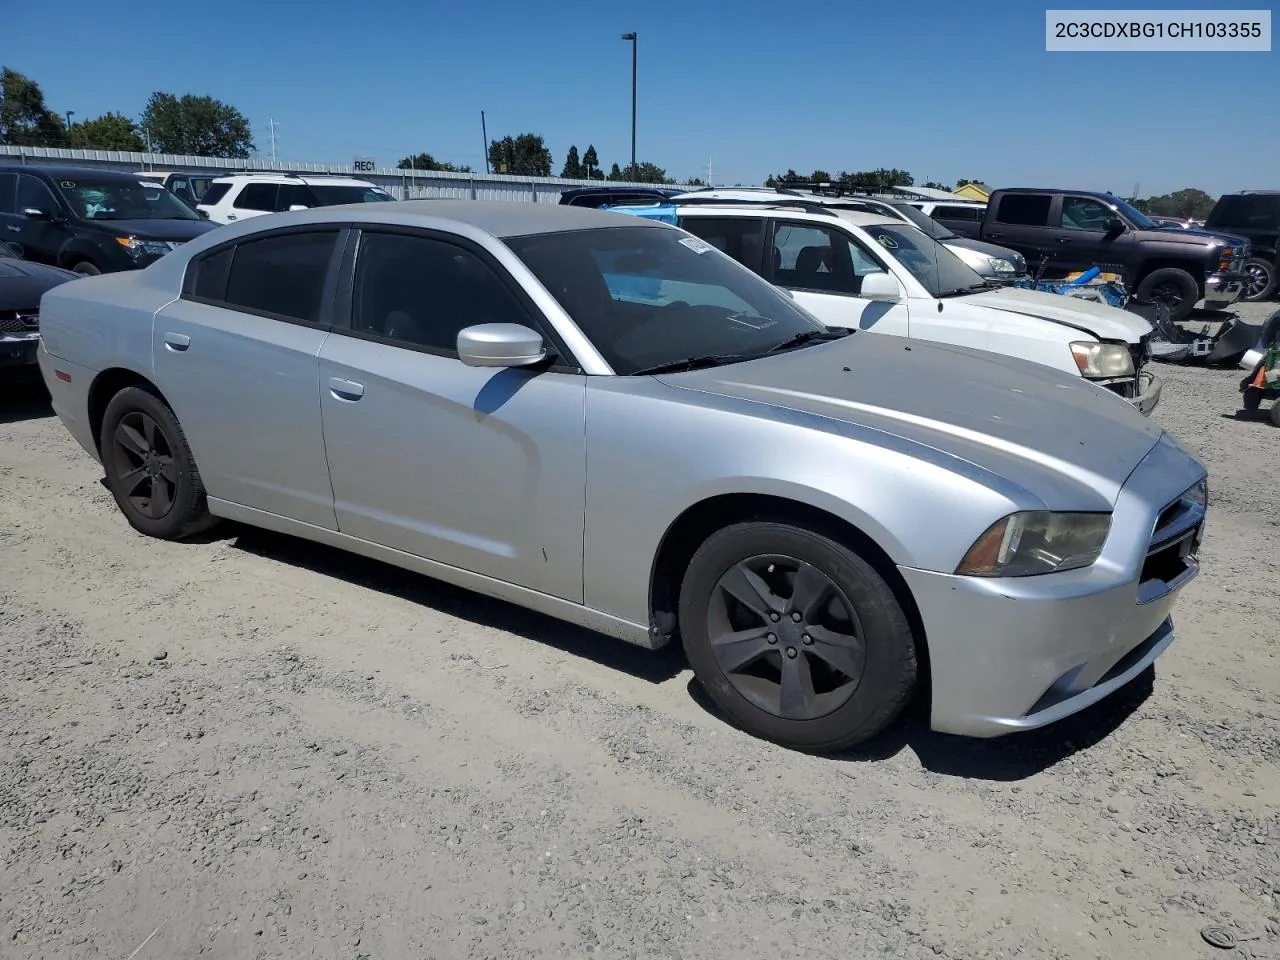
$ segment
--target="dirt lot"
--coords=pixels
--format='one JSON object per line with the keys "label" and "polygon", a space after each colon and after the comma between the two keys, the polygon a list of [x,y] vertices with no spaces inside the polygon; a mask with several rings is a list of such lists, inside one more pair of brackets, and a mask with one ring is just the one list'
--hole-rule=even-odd
{"label": "dirt lot", "polygon": [[1232,956],[1280,957],[1280,568],[1275,427],[1236,420],[1238,372],[1161,367],[1168,386],[1156,418],[1207,461],[1214,484],[1203,574],[1182,596],[1178,639],[1149,682],[1053,730],[986,743],[939,737],[908,721],[858,755],[826,760],[785,752],[737,733],[705,708],[675,650],[656,656],[396,570],[274,535],[233,527],[197,544],[151,542],[130,531],[84,456],[35,391],[6,390],[0,407],[0,957],[567,958],[925,957],[1188,958],[1224,955],[1200,939],[1204,925],[1224,923],[1243,938]]}

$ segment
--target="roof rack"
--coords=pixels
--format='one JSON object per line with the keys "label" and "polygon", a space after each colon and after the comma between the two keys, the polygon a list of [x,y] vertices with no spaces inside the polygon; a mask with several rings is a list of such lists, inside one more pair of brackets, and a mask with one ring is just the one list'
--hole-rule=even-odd
{"label": "roof rack", "polygon": [[322,179],[326,178],[347,179],[352,175],[344,174],[312,173],[278,170],[246,170],[230,170],[219,174],[219,176],[268,176],[301,179]]}
{"label": "roof rack", "polygon": [[819,203],[807,202],[799,194],[794,194],[796,199],[781,198],[776,200],[769,200],[760,202],[742,199],[707,197],[703,198],[689,197],[672,201],[678,206],[730,206],[751,208],[755,207],[766,208],[794,208],[809,212],[838,218],[838,214],[832,208]]}

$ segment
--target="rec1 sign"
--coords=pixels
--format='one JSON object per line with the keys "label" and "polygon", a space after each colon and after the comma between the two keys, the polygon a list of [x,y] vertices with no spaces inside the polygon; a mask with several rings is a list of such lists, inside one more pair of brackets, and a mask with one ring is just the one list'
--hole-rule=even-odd
{"label": "rec1 sign", "polygon": [[371,173],[375,171],[376,167],[374,158],[370,157],[356,157],[353,161],[353,171],[359,173]]}

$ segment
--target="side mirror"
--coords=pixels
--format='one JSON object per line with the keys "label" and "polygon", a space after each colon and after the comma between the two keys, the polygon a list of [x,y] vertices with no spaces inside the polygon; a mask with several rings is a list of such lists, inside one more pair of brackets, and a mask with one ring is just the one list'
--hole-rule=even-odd
{"label": "side mirror", "polygon": [[479,367],[524,367],[538,363],[546,358],[547,353],[541,334],[523,325],[507,323],[490,323],[470,326],[460,331],[457,336],[456,345],[459,358],[465,365]]}
{"label": "side mirror", "polygon": [[887,272],[877,272],[868,274],[862,278],[859,296],[865,299],[884,301],[896,301],[902,298],[904,290],[896,278]]}
{"label": "side mirror", "polygon": [[1113,217],[1107,220],[1105,227],[1106,234],[1109,236],[1116,236],[1124,232],[1124,223],[1118,218]]}
{"label": "side mirror", "polygon": [[29,219],[45,221],[53,221],[53,215],[50,211],[32,207],[23,209],[22,214]]}
{"label": "side mirror", "polygon": [[293,204],[288,207],[288,211],[291,212],[305,210],[310,209],[307,205],[301,204]]}

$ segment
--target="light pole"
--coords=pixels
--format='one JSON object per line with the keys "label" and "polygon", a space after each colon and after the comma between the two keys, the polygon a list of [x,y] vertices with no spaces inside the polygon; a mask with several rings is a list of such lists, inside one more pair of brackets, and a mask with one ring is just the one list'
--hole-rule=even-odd
{"label": "light pole", "polygon": [[632,180],[637,176],[636,157],[636,100],[637,78],[637,51],[638,45],[636,32],[622,33],[620,38],[632,44],[632,112],[631,153],[631,165],[630,170]]}
{"label": "light pole", "polygon": [[69,110],[65,112],[66,121],[66,125],[69,132],[71,128],[72,124],[71,118],[75,112]]}

